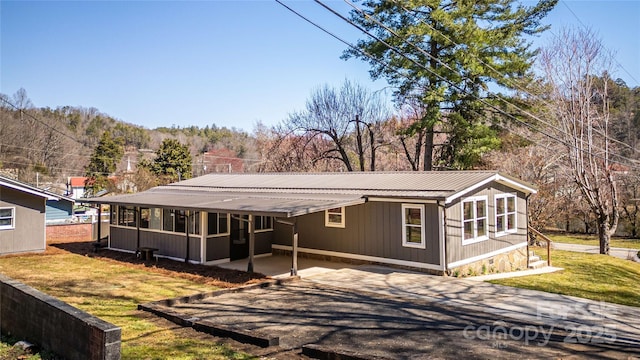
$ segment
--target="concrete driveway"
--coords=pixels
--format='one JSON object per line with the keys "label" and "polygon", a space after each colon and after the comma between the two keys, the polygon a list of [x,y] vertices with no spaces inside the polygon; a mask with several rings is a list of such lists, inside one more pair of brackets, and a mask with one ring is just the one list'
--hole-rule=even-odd
{"label": "concrete driveway", "polygon": [[471,281],[440,277],[377,266],[360,266],[322,272],[282,285],[221,294],[171,306],[170,311],[191,319],[200,319],[226,327],[280,338],[280,350],[288,353],[306,344],[313,344],[340,353],[357,353],[363,358],[413,359],[432,358],[627,358],[640,357],[640,309],[601,303],[576,298]]}

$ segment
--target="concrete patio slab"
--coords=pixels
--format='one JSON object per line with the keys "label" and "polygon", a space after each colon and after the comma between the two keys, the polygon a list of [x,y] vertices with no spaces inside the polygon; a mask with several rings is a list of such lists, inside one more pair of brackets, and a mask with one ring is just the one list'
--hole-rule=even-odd
{"label": "concrete patio slab", "polygon": [[[258,257],[254,259],[254,271],[276,279],[289,278],[292,265],[290,256],[275,255]],[[298,276],[303,278],[328,272],[340,269],[356,268],[358,265],[353,264],[327,261],[317,259],[313,259],[298,257]],[[248,259],[243,259],[217,265],[223,268],[243,271],[247,271]]]}

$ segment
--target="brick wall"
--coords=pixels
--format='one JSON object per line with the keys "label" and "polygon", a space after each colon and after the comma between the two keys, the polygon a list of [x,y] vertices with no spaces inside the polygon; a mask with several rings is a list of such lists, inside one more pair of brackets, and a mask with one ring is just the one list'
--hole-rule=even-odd
{"label": "brick wall", "polygon": [[32,288],[19,282],[0,275],[0,332],[4,335],[9,335],[16,339],[28,341],[69,360],[83,359],[98,360],[115,360],[120,359],[121,336],[121,329],[113,325]]}
{"label": "brick wall", "polygon": [[92,241],[92,223],[76,223],[74,224],[57,224],[47,225],[46,230],[47,243],[55,243],[78,242]]}

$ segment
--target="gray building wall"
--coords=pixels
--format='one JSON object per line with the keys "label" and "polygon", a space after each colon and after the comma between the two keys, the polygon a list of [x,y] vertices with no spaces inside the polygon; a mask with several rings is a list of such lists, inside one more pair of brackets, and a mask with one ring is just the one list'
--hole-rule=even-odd
{"label": "gray building wall", "polygon": [[4,254],[39,251],[44,251],[46,243],[45,230],[45,208],[46,210],[45,198],[10,188],[0,186],[0,207],[15,207],[15,229],[0,230],[0,254]]}
{"label": "gray building wall", "polygon": [[205,261],[212,261],[229,258],[230,256],[230,239],[229,234],[225,236],[215,237],[211,237],[206,239],[206,257]]}
{"label": "gray building wall", "polygon": [[[467,194],[459,198],[446,206],[446,221],[447,225],[446,234],[446,248],[447,264],[486,254],[494,251],[498,251],[513,245],[519,244],[527,241],[527,225],[526,198],[524,194],[506,186],[494,182],[481,190]],[[465,245],[462,245],[462,208],[461,201],[469,197],[476,196],[487,195],[488,209],[489,239],[487,240]],[[517,231],[518,232],[497,237],[495,231],[495,195],[509,193],[516,194],[517,221],[516,219]]]}
{"label": "gray building wall", "polygon": [[[151,231],[140,229],[140,247],[150,247],[160,249],[155,253],[158,255],[184,259],[186,254],[186,237],[184,234],[172,233],[166,233]],[[131,227],[127,228],[122,227],[110,226],[110,247],[114,249],[135,251],[137,247],[136,228]],[[190,236],[189,241],[189,260],[200,262],[200,237]]]}
{"label": "gray building wall", "polygon": [[[345,212],[345,228],[334,228],[325,226],[325,213],[321,212],[298,217],[299,247],[345,253],[416,262],[435,265],[440,265],[438,209],[436,204],[421,204],[425,209],[425,222],[426,249],[409,248],[402,245],[402,202],[368,202],[364,204],[346,207]],[[272,243],[291,246],[292,232],[291,225],[276,223]],[[415,204],[406,200],[405,204]]]}

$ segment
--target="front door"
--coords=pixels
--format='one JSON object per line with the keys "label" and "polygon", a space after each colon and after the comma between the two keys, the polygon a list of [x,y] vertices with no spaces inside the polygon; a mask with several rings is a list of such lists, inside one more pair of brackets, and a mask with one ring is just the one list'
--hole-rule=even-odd
{"label": "front door", "polygon": [[[231,219],[230,240],[230,261],[244,259],[249,256],[249,243],[248,215],[241,215],[233,214]],[[242,222],[239,218],[243,219]]]}

